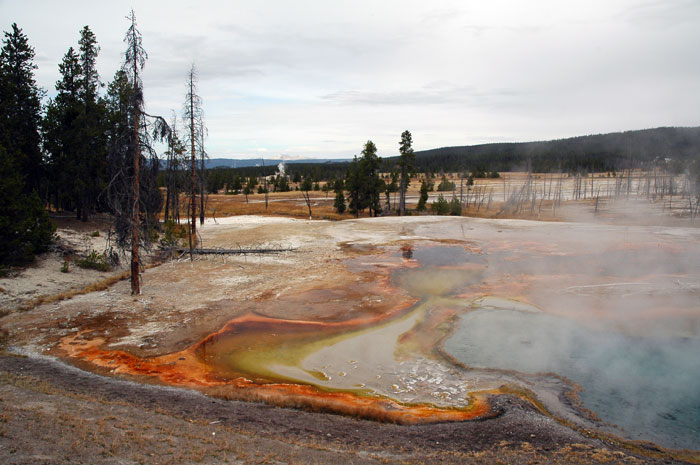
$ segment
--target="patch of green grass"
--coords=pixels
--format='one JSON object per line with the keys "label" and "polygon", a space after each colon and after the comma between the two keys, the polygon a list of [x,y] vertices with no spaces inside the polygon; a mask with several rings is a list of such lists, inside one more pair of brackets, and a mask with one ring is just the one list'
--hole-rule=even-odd
{"label": "patch of green grass", "polygon": [[103,253],[99,253],[93,250],[83,259],[79,259],[75,260],[76,265],[82,268],[92,269],[105,272],[111,269],[107,256]]}

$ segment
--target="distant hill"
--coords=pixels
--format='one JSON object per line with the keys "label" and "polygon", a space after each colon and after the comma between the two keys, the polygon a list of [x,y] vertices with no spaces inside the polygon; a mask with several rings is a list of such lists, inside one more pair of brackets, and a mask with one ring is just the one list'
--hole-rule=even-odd
{"label": "distant hill", "polygon": [[284,161],[285,164],[314,164],[333,163],[350,161],[350,159],[327,159],[321,158],[303,159],[291,160],[265,159],[263,164],[263,158],[241,159],[213,158],[206,160],[205,166],[207,169],[214,168],[239,168],[259,166],[277,166],[280,162]]}
{"label": "distant hill", "polygon": [[[663,127],[659,128],[574,137],[548,141],[480,144],[480,145],[445,147],[415,152],[416,158],[415,167],[418,172],[491,171],[512,171],[529,169],[535,172],[615,171],[646,166],[671,160],[671,168],[683,169],[689,160],[700,158],[700,127]],[[239,160],[216,158],[207,161],[207,168],[218,168],[212,171],[212,176],[223,179],[231,176],[234,171],[241,176],[273,175],[281,160],[265,159],[265,170],[261,158]],[[287,173],[297,173],[317,179],[331,179],[345,176],[350,159],[308,159],[284,161],[288,166]],[[390,172],[398,160],[398,156],[383,158],[383,171]]]}
{"label": "distant hill", "polygon": [[[588,170],[600,171],[625,169],[629,167],[635,167],[661,160],[670,159],[682,163],[694,157],[700,157],[700,127],[663,127],[659,128],[583,136],[547,141],[516,143],[496,143],[467,146],[445,147],[416,152],[416,170],[421,171],[430,170],[434,172],[442,170],[448,171],[471,170],[475,168],[502,171],[525,169],[529,166],[533,171],[542,172],[561,169],[565,171]],[[393,157],[385,159],[386,166],[392,166],[399,157]]]}

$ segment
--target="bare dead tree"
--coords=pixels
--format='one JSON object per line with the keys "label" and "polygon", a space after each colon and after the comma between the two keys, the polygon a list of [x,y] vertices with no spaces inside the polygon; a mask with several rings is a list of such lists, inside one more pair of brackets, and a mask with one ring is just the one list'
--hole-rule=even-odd
{"label": "bare dead tree", "polygon": [[184,168],[186,165],[186,149],[179,137],[177,130],[177,117],[174,111],[171,123],[171,135],[168,139],[167,163],[166,168],[166,182],[167,192],[165,212],[165,221],[171,220],[178,223],[180,219],[180,192],[185,189],[185,175]]}
{"label": "bare dead tree", "polygon": [[[140,295],[140,246],[150,247],[149,236],[150,225],[162,205],[162,197],[155,183],[160,162],[152,145],[152,140],[168,138],[171,130],[163,118],[149,115],[143,111],[143,85],[140,75],[148,56],[142,45],[142,37],[137,28],[133,9],[127,18],[130,24],[124,40],[127,45],[124,63],[110,86],[108,94],[108,105],[110,112],[108,163],[110,171],[110,181],[106,190],[107,200],[115,216],[114,230],[117,244],[124,251],[128,246],[131,250],[131,294]],[[146,160],[144,153],[149,156],[150,162]]]}
{"label": "bare dead tree", "polygon": [[308,209],[309,215],[309,220],[313,219],[312,218],[312,212],[311,205],[310,192],[312,189],[312,181],[310,177],[305,177],[301,184],[300,189],[301,192]]}
{"label": "bare dead tree", "polygon": [[207,197],[205,190],[205,177],[206,173],[205,168],[205,161],[207,157],[207,154],[204,148],[204,140],[207,130],[203,122],[202,116],[200,110],[200,116],[198,124],[200,129],[199,133],[200,171],[199,179],[200,197],[200,225],[203,225],[205,216],[205,206]]}
{"label": "bare dead tree", "polygon": [[196,165],[197,153],[196,146],[201,142],[203,129],[202,118],[201,99],[197,93],[197,76],[194,62],[188,72],[187,81],[187,89],[183,117],[186,122],[188,131],[186,141],[189,142],[190,150],[191,172],[190,181],[189,224],[189,241],[190,257],[192,260],[192,249],[194,248],[196,235],[196,215],[197,204],[196,200],[197,190],[197,170]]}

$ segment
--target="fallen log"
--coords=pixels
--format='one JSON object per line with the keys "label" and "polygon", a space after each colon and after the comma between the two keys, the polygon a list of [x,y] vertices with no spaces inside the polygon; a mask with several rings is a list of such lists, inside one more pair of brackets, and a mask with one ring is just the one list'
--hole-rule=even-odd
{"label": "fallen log", "polygon": [[[295,251],[295,248],[254,248],[248,249],[244,248],[236,249],[199,248],[197,249],[192,249],[192,254],[201,255],[233,255],[256,254],[274,254]],[[189,253],[189,248],[179,248],[175,250],[181,254]]]}

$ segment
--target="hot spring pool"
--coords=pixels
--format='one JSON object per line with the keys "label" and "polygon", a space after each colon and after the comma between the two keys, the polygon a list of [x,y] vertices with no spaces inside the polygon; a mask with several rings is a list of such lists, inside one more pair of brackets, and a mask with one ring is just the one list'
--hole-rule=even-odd
{"label": "hot spring pool", "polygon": [[581,398],[585,407],[595,412],[601,419],[624,429],[623,435],[636,439],[652,441],[668,447],[698,449],[700,440],[700,337],[634,336],[614,331],[595,330],[583,327],[567,319],[538,312],[527,312],[509,309],[478,308],[461,315],[453,334],[445,343],[446,351],[467,365],[514,370],[527,373],[552,372],[565,376],[578,383],[584,388]]}

